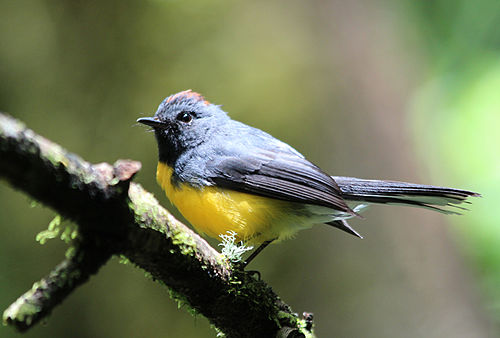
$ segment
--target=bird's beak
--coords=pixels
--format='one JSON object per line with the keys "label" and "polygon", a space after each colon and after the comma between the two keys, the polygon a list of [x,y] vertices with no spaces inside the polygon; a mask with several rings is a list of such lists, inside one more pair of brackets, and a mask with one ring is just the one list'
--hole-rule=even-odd
{"label": "bird's beak", "polygon": [[137,118],[137,122],[155,128],[159,128],[164,129],[166,128],[166,124],[152,117],[143,117],[138,119]]}

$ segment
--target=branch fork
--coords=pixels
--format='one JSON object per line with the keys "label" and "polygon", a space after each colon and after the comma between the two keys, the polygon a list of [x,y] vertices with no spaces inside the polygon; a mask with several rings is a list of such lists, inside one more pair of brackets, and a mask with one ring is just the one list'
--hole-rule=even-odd
{"label": "branch fork", "polygon": [[250,274],[233,270],[230,264],[204,240],[162,208],[153,196],[131,180],[141,167],[140,161],[118,160],[112,165],[107,163],[91,164],[30,130],[22,122],[0,112],[0,176],[13,186],[55,210],[59,215],[74,222],[78,228],[78,236],[71,244],[73,248],[63,261],[4,311],[3,322],[22,332],[27,330],[44,318],[76,288],[85,282],[114,255],[121,255],[137,266],[145,270],[156,280],[167,286],[174,295],[192,309],[208,318],[215,327],[229,337],[299,337],[312,336],[312,315],[308,314],[301,319],[279,298],[265,282],[252,278]]}

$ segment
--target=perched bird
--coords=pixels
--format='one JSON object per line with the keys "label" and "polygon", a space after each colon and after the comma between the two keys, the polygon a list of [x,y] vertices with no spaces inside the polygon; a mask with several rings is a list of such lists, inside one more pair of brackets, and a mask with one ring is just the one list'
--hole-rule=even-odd
{"label": "perched bird", "polygon": [[394,204],[416,206],[456,215],[456,209],[464,209],[458,205],[466,202],[468,197],[481,195],[470,191],[402,182],[330,176],[289,145],[260,130],[231,119],[220,107],[209,102],[196,92],[188,90],[167,97],[159,106],[154,117],[142,117],[136,121],[153,128],[159,148],[159,160],[157,170],[157,180],[169,199],[197,231],[218,239],[229,231],[235,232],[237,239],[250,244],[260,244],[259,248],[247,259],[247,263],[270,242],[283,240],[292,236],[298,231],[323,222],[356,236],[361,237],[347,222],[349,218],[356,217],[369,204]]}

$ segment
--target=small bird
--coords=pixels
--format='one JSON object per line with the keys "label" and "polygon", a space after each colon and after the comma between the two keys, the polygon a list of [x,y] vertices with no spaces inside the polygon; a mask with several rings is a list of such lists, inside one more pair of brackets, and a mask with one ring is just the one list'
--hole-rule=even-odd
{"label": "small bird", "polygon": [[393,181],[360,179],[349,177],[331,176],[309,161],[299,152],[287,144],[260,130],[231,119],[220,107],[205,100],[203,96],[189,89],[167,97],[159,106],[154,117],[142,117],[136,121],[153,128],[158,145],[159,159],[156,178],[169,200],[194,227],[197,231],[217,239],[231,231],[236,234],[236,239],[245,243],[260,245],[246,261],[246,265],[271,242],[276,242],[289,238],[300,230],[309,228],[316,224],[328,224],[353,235],[362,238],[345,220],[354,217],[362,217],[358,214],[370,204],[385,204],[406,205],[426,208],[448,214],[458,214],[455,209],[465,209],[459,204],[468,203],[467,198],[481,196],[477,193],[458,189]]}

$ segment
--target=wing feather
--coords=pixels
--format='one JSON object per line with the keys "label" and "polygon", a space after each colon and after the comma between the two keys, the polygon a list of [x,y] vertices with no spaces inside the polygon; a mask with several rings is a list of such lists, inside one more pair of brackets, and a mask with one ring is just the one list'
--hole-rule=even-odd
{"label": "wing feather", "polygon": [[248,192],[264,196],[289,201],[324,206],[350,214],[356,214],[347,206],[342,197],[342,193],[333,178],[304,158],[292,153],[275,152],[254,150],[238,156],[217,157],[217,162],[211,162],[209,167],[212,181],[219,186],[243,192]]}

